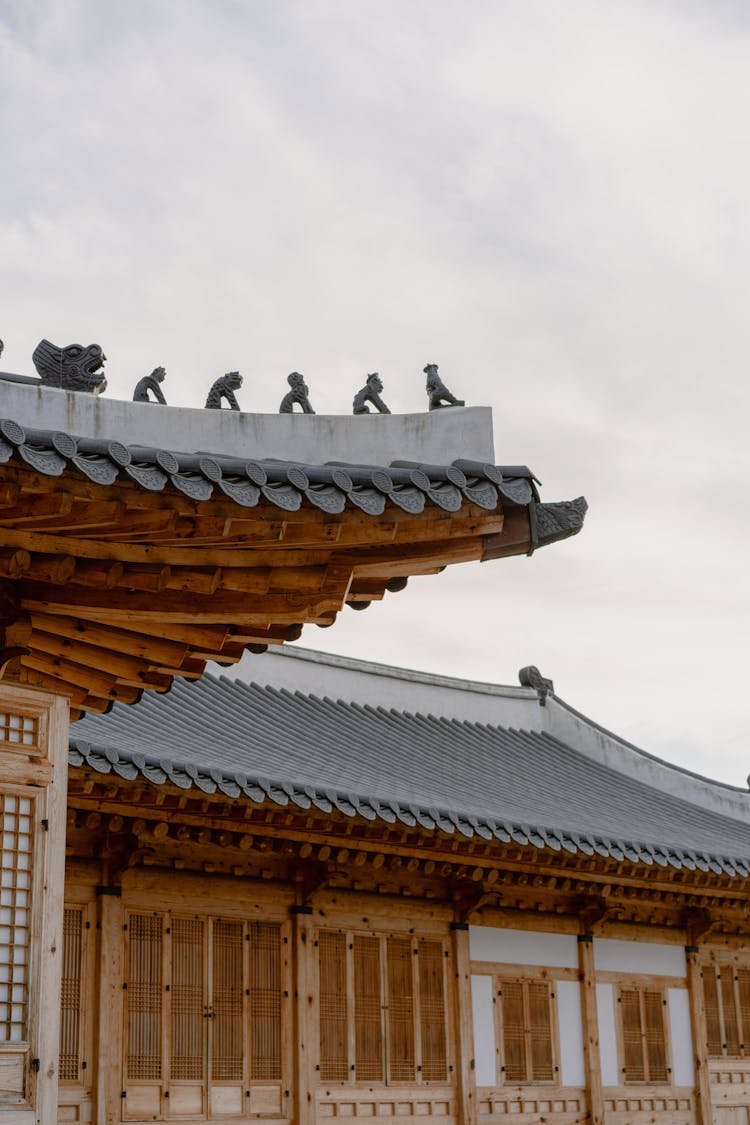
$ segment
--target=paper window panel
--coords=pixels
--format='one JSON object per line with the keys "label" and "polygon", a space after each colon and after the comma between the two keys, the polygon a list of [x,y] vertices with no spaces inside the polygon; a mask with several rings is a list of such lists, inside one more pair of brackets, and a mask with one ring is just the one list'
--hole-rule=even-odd
{"label": "paper window panel", "polygon": [[750,969],[740,969],[737,973],[737,992],[740,1017],[740,1049],[746,1056],[750,1051]]}
{"label": "paper window panel", "polygon": [[504,1075],[506,1083],[526,1083],[529,1078],[526,1062],[526,1043],[524,1011],[523,983],[519,981],[504,981],[499,992],[501,999],[502,1021],[502,1035],[504,1062]]}
{"label": "paper window panel", "polygon": [[39,748],[39,720],[37,716],[16,714],[8,712],[0,712],[0,741],[5,743],[16,749],[30,749]]}
{"label": "paper window panel", "polygon": [[657,991],[645,990],[643,994],[643,1014],[645,1049],[648,1077],[650,1083],[667,1083],[669,1079],[666,1050],[665,1018],[665,1000],[663,994]]}
{"label": "paper window panel", "polygon": [[132,914],[129,920],[129,936],[127,998],[127,1078],[131,1080],[154,1081],[162,1078],[162,1046],[163,944],[162,921],[161,916]]}
{"label": "paper window panel", "polygon": [[447,1049],[444,974],[444,954],[442,942],[422,939],[418,943],[420,1032],[421,1046],[421,1073],[423,1081],[436,1082],[447,1082]]}
{"label": "paper window panel", "polygon": [[353,942],[354,962],[354,1014],[355,1036],[355,1078],[360,1081],[383,1082],[383,1053],[381,993],[380,943],[377,937],[356,935]]}
{"label": "paper window panel", "polygon": [[663,991],[639,987],[621,987],[619,997],[620,1025],[623,1060],[623,1077],[626,1084],[637,1083],[665,1084],[670,1082],[671,1074],[669,1070],[666,1025],[666,999]]}
{"label": "paper window panel", "polygon": [[176,1080],[202,1080],[204,1076],[204,1053],[203,1049],[205,988],[204,977],[204,923],[198,919],[174,918],[171,924],[171,944],[172,966],[170,1017],[170,1077]]}
{"label": "paper window panel", "polygon": [[734,978],[734,969],[730,966],[723,966],[719,972],[719,984],[723,1016],[724,1032],[724,1050],[727,1056],[734,1057],[739,1056],[739,1046],[740,1038],[737,1023],[737,1012],[735,999]]}
{"label": "paper window panel", "polygon": [[389,1081],[414,1081],[415,1073],[414,980],[414,956],[411,938],[391,937],[386,941],[388,1048]]}
{"label": "paper window panel", "polygon": [[251,1081],[281,1081],[281,927],[277,924],[257,922],[250,925],[251,1068]]}
{"label": "paper window panel", "polygon": [[11,1043],[24,1042],[27,1038],[28,972],[30,933],[30,900],[32,865],[32,802],[30,798],[0,793],[0,819],[2,826],[2,849],[0,853],[0,1042]]}
{"label": "paper window panel", "polygon": [[717,978],[713,966],[706,966],[702,972],[703,993],[706,1018],[708,1045],[708,1054],[717,1058],[724,1054],[724,1043],[721,1022]]}
{"label": "paper window panel", "polygon": [[703,995],[707,1027],[707,1045],[709,1056],[734,1058],[750,1056],[750,970],[729,965],[716,966],[707,964],[702,970]]}
{"label": "paper window panel", "polygon": [[208,1013],[211,1020],[211,1076],[214,1081],[241,1081],[243,1076],[244,1037],[243,1032],[243,923],[215,920],[212,929],[212,954],[211,958],[212,988],[211,1004]]}
{"label": "paper window panel", "polygon": [[59,1076],[62,1081],[76,1082],[80,1080],[81,1070],[80,1044],[81,1040],[81,986],[83,911],[79,906],[64,909],[63,929],[60,1044],[59,1063]]}
{"label": "paper window panel", "polygon": [[646,1078],[643,1047],[643,1031],[641,1017],[641,999],[639,990],[622,988],[620,998],[623,1056],[625,1078],[626,1082],[644,1082]]}
{"label": "paper window panel", "polygon": [[345,1081],[349,1078],[346,961],[346,936],[342,933],[321,931],[318,938],[319,970],[320,1073],[321,1080],[328,1082]]}
{"label": "paper window panel", "polygon": [[550,989],[546,982],[528,981],[527,988],[528,1026],[530,1065],[530,1081],[535,1082],[552,1082],[554,1078],[554,1067],[552,1045],[551,1006]]}

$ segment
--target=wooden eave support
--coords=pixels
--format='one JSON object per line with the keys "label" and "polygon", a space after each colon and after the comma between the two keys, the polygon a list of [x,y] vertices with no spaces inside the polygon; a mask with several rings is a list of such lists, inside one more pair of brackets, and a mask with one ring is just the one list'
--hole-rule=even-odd
{"label": "wooden eave support", "polygon": [[[685,912],[708,902],[716,927],[738,934],[747,931],[747,890],[744,880],[726,881],[709,891],[677,872],[671,882],[652,883],[650,869],[629,865],[605,882],[592,857],[579,864],[571,855],[561,867],[559,854],[550,859],[544,852],[493,842],[381,825],[334,813],[327,816],[292,806],[282,808],[162,785],[158,787],[74,768],[70,772],[70,805],[74,820],[69,841],[75,855],[89,856],[106,842],[110,818],[117,818],[117,837],[134,835],[138,846],[150,849],[132,861],[200,868],[205,863],[231,874],[294,880],[307,871],[299,904],[308,905],[324,881],[335,887],[377,886],[395,894],[452,900],[459,921],[468,921],[475,911],[494,908],[582,918],[583,929],[604,932],[612,925],[624,922],[664,926],[684,933]],[[116,853],[123,845],[111,844]]]}
{"label": "wooden eave support", "polygon": [[[207,660],[230,663],[240,659],[245,645],[282,643],[309,622],[329,626],[347,602],[356,606],[380,599],[411,575],[435,573],[451,563],[482,558],[489,538],[501,536],[508,517],[516,554],[529,544],[515,541],[523,524],[530,535],[526,509],[504,505],[491,513],[466,502],[456,514],[429,507],[419,514],[406,513],[390,503],[380,518],[349,508],[336,516],[304,504],[297,512],[282,511],[265,501],[248,510],[218,496],[200,504],[175,491],[151,493],[122,478],[105,489],[73,474],[51,479],[23,465],[7,464],[0,485],[0,582],[15,591],[15,616],[0,612],[8,636],[5,675],[68,694],[75,717],[87,709],[104,710],[111,700],[134,700],[142,687],[165,691],[172,676],[199,677]],[[13,640],[8,632],[21,617],[31,626],[25,641]],[[186,646],[184,651],[168,646],[169,640]]]}

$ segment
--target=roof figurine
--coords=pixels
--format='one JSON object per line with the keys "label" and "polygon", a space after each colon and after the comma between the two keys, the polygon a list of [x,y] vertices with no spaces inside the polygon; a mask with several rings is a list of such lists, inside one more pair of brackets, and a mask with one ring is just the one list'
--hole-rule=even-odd
{"label": "roof figurine", "polygon": [[[134,390],[133,397],[133,402],[151,403],[167,405],[166,400],[160,386],[164,379],[166,373],[164,367],[160,366],[155,368],[152,372],[139,380]],[[153,401],[149,396],[149,391],[154,395]]]}
{"label": "roof figurine", "polygon": [[106,357],[98,343],[85,346],[73,344],[61,348],[44,339],[39,342],[32,355],[33,362],[43,385],[67,390],[100,394],[106,389],[107,382],[102,370]]}
{"label": "roof figurine", "polygon": [[545,706],[547,695],[551,693],[554,694],[554,684],[552,680],[544,677],[536,666],[527,666],[520,669],[518,675],[521,686],[533,688],[538,693],[540,705]]}
{"label": "roof figurine", "polygon": [[222,399],[226,400],[230,410],[239,411],[240,407],[234,392],[242,386],[243,379],[239,372],[234,371],[227,373],[215,381],[210,388],[205,405],[206,409],[222,409]]}
{"label": "roof figurine", "polygon": [[449,391],[438,374],[438,364],[427,364],[423,370],[426,375],[426,388],[430,411],[450,406],[465,406],[465,400],[459,400]]}
{"label": "roof figurine", "polygon": [[372,404],[376,411],[382,414],[390,414],[391,412],[380,396],[383,389],[383,384],[378,372],[367,374],[365,385],[358,391],[353,400],[353,411],[354,415],[370,413],[368,403]]}
{"label": "roof figurine", "polygon": [[314,414],[315,412],[309,400],[309,389],[304,380],[303,376],[298,372],[293,372],[288,375],[287,380],[291,390],[282,399],[279,409],[280,414],[293,413],[295,404],[299,405],[303,414]]}

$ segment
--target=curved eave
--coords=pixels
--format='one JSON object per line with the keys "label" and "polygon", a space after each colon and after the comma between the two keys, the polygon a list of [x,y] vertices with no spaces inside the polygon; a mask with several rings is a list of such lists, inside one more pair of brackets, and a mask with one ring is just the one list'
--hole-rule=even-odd
{"label": "curved eave", "polygon": [[219,793],[231,800],[247,800],[255,804],[286,808],[292,806],[304,811],[313,808],[326,815],[336,812],[345,817],[369,822],[378,821],[467,839],[475,838],[532,848],[540,852],[564,853],[589,857],[597,855],[617,862],[701,872],[746,879],[750,874],[750,858],[711,853],[644,842],[634,839],[612,838],[563,830],[553,826],[481,817],[454,809],[391,801],[326,787],[300,786],[283,780],[175,761],[166,756],[155,756],[97,745],[73,737],[69,750],[69,766],[74,769],[89,769],[101,775],[114,775],[126,781],[141,780],[153,786],[173,786],[184,792],[193,790],[209,796]]}
{"label": "curved eave", "polygon": [[298,637],[304,624],[330,625],[346,603],[358,609],[404,587],[409,576],[437,572],[452,563],[521,554],[576,532],[583,525],[586,501],[541,505],[532,474],[523,465],[504,468],[457,457],[446,466],[399,461],[385,466],[331,463],[317,465],[189,453],[25,428],[10,419],[0,421],[0,572],[5,600],[3,657],[8,673],[70,696],[74,715],[107,709],[113,701],[136,702],[144,689],[167,691],[175,676],[197,679],[210,659],[227,665],[238,660],[247,646],[254,650]]}

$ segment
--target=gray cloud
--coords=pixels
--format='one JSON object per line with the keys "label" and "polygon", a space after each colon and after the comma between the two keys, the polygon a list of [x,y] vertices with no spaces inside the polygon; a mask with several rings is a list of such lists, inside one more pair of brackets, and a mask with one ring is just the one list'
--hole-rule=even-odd
{"label": "gray cloud", "polygon": [[7,343],[2,365],[27,372],[37,339],[100,341],[109,355],[110,394],[128,398],[135,378],[162,362],[170,402],[196,405],[218,373],[240,366],[245,409],[276,410],[290,369],[304,370],[318,411],[345,411],[364,372],[380,369],[392,409],[423,409],[422,366],[435,359],[456,392],[494,407],[498,461],[530,463],[544,481],[547,499],[587,493],[592,509],[583,535],[530,559],[451,570],[359,615],[345,613],[331,632],[306,632],[303,643],[486,679],[512,680],[519,665],[538,662],[570,702],[654,752],[741,784],[747,772],[744,668],[748,619],[747,390],[750,144],[750,23],[745,5],[729,3],[494,3],[281,1],[274,4],[161,0],[107,6],[90,0],[0,1],[0,334]]}

